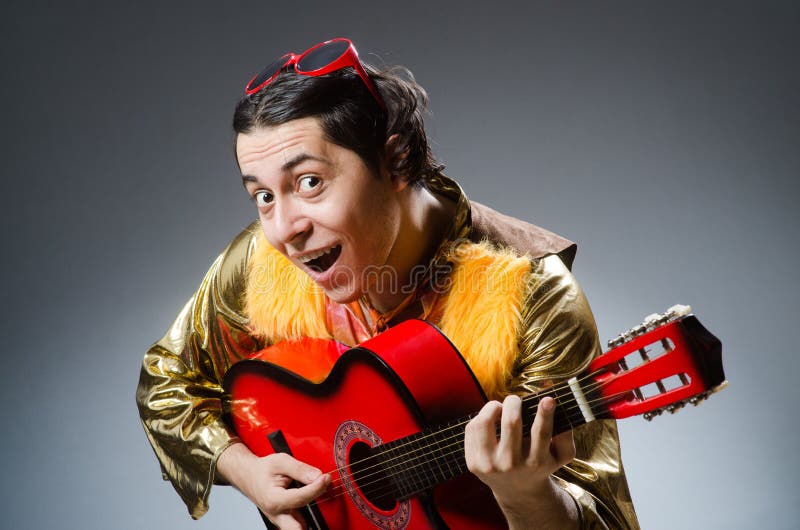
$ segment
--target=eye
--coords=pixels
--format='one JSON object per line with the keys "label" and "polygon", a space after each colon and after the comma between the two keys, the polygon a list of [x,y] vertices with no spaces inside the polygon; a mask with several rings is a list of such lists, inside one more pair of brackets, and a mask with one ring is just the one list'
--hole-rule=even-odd
{"label": "eye", "polygon": [[253,197],[254,201],[258,207],[262,207],[270,205],[273,201],[274,197],[272,193],[263,190],[255,193]]}
{"label": "eye", "polygon": [[312,191],[320,186],[321,182],[320,178],[316,176],[307,175],[300,178],[298,182],[299,192],[308,192]]}

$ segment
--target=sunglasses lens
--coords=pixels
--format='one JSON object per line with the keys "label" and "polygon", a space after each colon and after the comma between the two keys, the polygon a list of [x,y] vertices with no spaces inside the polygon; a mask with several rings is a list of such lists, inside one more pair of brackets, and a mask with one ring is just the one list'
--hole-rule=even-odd
{"label": "sunglasses lens", "polygon": [[288,57],[289,56],[286,55],[274,61],[267,66],[248,84],[247,89],[248,90],[258,87],[273,76],[279,72],[282,67],[286,64]]}
{"label": "sunglasses lens", "polygon": [[297,64],[298,71],[310,72],[319,69],[332,63],[344,54],[351,44],[346,41],[334,41],[327,44],[320,46],[304,55],[302,59]]}

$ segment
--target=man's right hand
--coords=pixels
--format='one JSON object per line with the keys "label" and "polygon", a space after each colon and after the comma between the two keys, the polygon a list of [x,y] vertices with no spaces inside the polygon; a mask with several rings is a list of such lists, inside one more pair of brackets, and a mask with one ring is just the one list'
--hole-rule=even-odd
{"label": "man's right hand", "polygon": [[[255,456],[243,443],[234,443],[222,452],[217,462],[217,471],[220,476],[242,492],[281,530],[305,529],[302,517],[298,514],[297,509],[307,505],[322,494],[330,483],[329,475],[284,453],[277,453],[262,457]],[[304,485],[297,488],[288,488],[294,480]]]}

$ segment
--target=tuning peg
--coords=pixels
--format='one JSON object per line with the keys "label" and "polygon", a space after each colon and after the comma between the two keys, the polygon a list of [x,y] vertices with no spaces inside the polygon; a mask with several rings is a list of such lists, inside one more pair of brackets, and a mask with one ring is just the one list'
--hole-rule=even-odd
{"label": "tuning peg", "polygon": [[644,318],[643,323],[646,326],[651,326],[657,321],[662,318],[662,315],[655,313],[649,315]]}
{"label": "tuning peg", "polygon": [[679,304],[677,304],[667,309],[667,315],[669,315],[671,319],[673,319],[688,315],[690,314],[692,310],[691,306]]}
{"label": "tuning peg", "polygon": [[716,393],[721,391],[726,388],[729,384],[728,380],[724,380],[723,382],[716,386],[712,388],[709,392],[709,394]]}
{"label": "tuning peg", "polygon": [[666,409],[669,413],[673,414],[684,407],[687,403],[685,400],[683,400],[667,406]]}
{"label": "tuning peg", "polygon": [[692,397],[689,401],[692,405],[697,406],[702,402],[708,398],[709,394],[709,392],[704,392],[696,396]]}
{"label": "tuning peg", "polygon": [[655,409],[651,411],[644,414],[643,416],[647,421],[651,421],[654,417],[661,415],[663,413],[663,409]]}
{"label": "tuning peg", "polygon": [[691,313],[691,307],[687,305],[676,304],[671,307],[663,314],[654,313],[647,316],[641,324],[621,333],[615,338],[608,341],[606,346],[610,349],[615,348],[662,325]]}

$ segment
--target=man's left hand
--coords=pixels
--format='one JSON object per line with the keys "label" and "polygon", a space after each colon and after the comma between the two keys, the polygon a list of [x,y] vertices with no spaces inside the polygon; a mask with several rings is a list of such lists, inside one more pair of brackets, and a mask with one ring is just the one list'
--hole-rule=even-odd
{"label": "man's left hand", "polygon": [[[513,528],[515,520],[527,522],[540,521],[549,527],[550,523],[561,522],[567,527],[571,521],[577,523],[577,510],[571,498],[552,481],[551,474],[574,459],[576,452],[572,431],[568,431],[553,437],[553,421],[555,402],[552,398],[546,397],[540,400],[529,438],[523,437],[521,399],[515,395],[509,395],[503,402],[493,401],[486,404],[475,418],[467,424],[465,435],[465,452],[468,469],[492,489],[496,499]],[[497,436],[497,423],[500,423],[500,437]]]}

